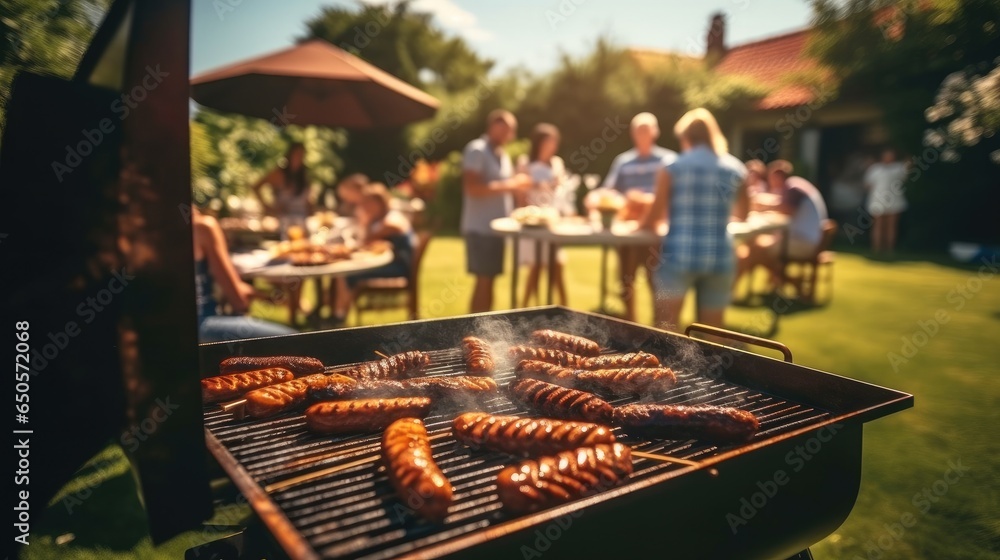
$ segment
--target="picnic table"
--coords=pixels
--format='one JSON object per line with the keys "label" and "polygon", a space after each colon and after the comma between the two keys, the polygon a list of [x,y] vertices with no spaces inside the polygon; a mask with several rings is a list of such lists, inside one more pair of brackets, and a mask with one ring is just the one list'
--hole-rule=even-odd
{"label": "picnic table", "polygon": [[[495,234],[514,239],[514,263],[511,287],[511,308],[517,308],[519,239],[530,239],[536,242],[535,256],[540,262],[543,243],[549,243],[547,294],[547,303],[551,305],[553,301],[553,267],[556,260],[556,252],[559,246],[578,245],[598,245],[602,248],[600,271],[600,306],[603,310],[607,294],[607,273],[608,249],[613,246],[651,246],[659,244],[668,231],[668,224],[662,224],[656,233],[638,229],[636,222],[613,222],[610,228],[604,228],[599,221],[587,220],[583,218],[572,218],[562,219],[546,226],[526,226],[508,217],[491,220],[490,227]],[[763,234],[787,230],[790,219],[787,215],[773,212],[751,213],[746,221],[729,223],[728,230],[736,242],[743,243]],[[787,234],[782,241],[787,242]]]}
{"label": "picnic table", "polygon": [[[317,285],[317,306],[310,316],[314,326],[318,326],[320,318],[319,311],[323,304],[320,288],[323,277],[333,279],[369,271],[390,264],[394,257],[393,251],[389,250],[376,253],[362,250],[351,253],[350,258],[320,265],[294,265],[289,262],[269,263],[272,254],[266,250],[259,250],[248,253],[233,255],[233,263],[241,277],[248,280],[258,278],[277,283],[301,285],[310,280],[315,280]],[[295,317],[299,303],[297,298],[289,298],[290,324],[295,325]]]}

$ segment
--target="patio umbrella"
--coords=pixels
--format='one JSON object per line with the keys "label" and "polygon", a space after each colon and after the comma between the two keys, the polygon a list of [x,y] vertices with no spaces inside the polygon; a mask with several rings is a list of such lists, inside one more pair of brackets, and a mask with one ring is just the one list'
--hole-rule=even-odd
{"label": "patio umbrella", "polygon": [[192,78],[192,96],[198,103],[219,110],[267,119],[279,125],[293,124],[364,129],[400,126],[432,117],[440,104],[434,97],[343,50],[325,41],[316,39],[283,50],[209,71]]}

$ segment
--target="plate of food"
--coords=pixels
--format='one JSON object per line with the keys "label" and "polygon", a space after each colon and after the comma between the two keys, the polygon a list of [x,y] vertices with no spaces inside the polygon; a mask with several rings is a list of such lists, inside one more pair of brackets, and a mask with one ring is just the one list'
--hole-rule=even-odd
{"label": "plate of food", "polygon": [[344,245],[307,245],[309,246],[290,251],[283,255],[293,266],[318,266],[330,264],[340,261],[349,259],[351,255],[351,251]]}
{"label": "plate of food", "polygon": [[523,227],[547,227],[558,221],[560,216],[558,210],[551,208],[544,208],[532,205],[515,209],[511,214],[511,218],[518,222]]}

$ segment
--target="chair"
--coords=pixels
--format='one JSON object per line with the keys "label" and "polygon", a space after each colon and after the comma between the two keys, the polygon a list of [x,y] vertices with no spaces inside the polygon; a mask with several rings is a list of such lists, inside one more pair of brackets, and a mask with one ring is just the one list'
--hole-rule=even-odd
{"label": "chair", "polygon": [[[837,221],[828,219],[822,222],[822,237],[815,253],[809,257],[800,259],[786,258],[783,267],[783,274],[786,284],[792,284],[796,289],[799,298],[803,301],[810,304],[816,304],[817,287],[822,282],[826,287],[826,297],[823,303],[827,303],[832,299],[833,291],[833,267],[836,253],[830,250],[838,229]],[[799,274],[792,274],[796,269]]]}
{"label": "chair", "polygon": [[418,291],[420,266],[432,236],[432,231],[419,231],[417,235],[409,276],[405,277],[385,278],[376,278],[363,280],[355,286],[355,294],[354,305],[356,316],[356,323],[361,324],[362,311],[370,311],[392,309],[405,307],[408,313],[408,320],[414,320],[418,318]]}

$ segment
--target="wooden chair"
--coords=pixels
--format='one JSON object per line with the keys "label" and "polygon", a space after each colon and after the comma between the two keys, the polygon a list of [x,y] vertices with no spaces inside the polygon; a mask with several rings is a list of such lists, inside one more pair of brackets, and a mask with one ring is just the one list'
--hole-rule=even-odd
{"label": "wooden chair", "polygon": [[363,311],[368,311],[405,308],[408,314],[408,320],[414,320],[418,318],[418,294],[420,265],[432,237],[432,231],[418,231],[409,276],[405,277],[385,278],[376,278],[364,280],[356,285],[355,290],[354,308],[356,315],[356,324],[361,324],[361,316]]}
{"label": "wooden chair", "polygon": [[805,258],[798,259],[786,258],[784,264],[784,283],[794,285],[799,298],[804,302],[811,304],[816,304],[817,287],[822,283],[826,286],[826,297],[823,303],[827,303],[832,299],[833,291],[833,267],[836,253],[830,250],[838,229],[837,221],[828,219],[822,223],[822,237],[815,253]]}

